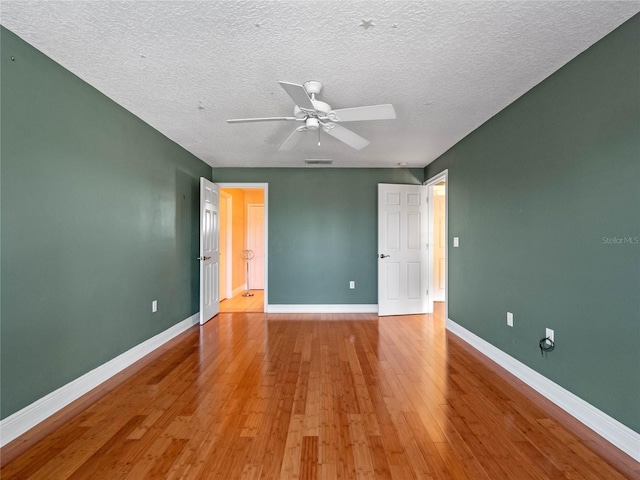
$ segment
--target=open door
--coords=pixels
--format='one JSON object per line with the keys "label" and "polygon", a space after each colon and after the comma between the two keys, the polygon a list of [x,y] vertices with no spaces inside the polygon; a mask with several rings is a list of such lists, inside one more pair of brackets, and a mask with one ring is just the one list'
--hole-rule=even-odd
{"label": "open door", "polygon": [[428,187],[421,185],[378,184],[378,307],[380,316],[429,313],[431,306],[429,301],[428,260]]}
{"label": "open door", "polygon": [[200,255],[198,259],[200,263],[200,324],[204,324],[219,312],[219,207],[219,187],[205,178],[200,178]]}

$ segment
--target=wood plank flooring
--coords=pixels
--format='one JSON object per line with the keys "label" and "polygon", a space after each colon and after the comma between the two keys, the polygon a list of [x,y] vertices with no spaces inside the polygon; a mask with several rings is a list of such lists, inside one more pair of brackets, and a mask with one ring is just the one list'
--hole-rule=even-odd
{"label": "wood plank flooring", "polygon": [[224,313],[245,312],[262,313],[264,310],[264,290],[252,290],[253,296],[249,297],[245,297],[240,294],[234,297],[220,301],[220,312]]}
{"label": "wood plank flooring", "polygon": [[442,305],[435,315],[378,318],[366,314],[282,315],[255,313],[222,313],[201,328],[196,326],[5,447],[2,452],[2,479],[331,479],[572,479],[608,479],[640,478],[639,465],[444,329]]}

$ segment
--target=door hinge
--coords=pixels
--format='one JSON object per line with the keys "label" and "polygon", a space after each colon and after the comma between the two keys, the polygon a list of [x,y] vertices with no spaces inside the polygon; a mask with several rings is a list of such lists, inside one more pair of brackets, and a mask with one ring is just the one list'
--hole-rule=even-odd
{"label": "door hinge", "polygon": [[429,291],[427,288],[426,293],[427,297],[429,295]]}

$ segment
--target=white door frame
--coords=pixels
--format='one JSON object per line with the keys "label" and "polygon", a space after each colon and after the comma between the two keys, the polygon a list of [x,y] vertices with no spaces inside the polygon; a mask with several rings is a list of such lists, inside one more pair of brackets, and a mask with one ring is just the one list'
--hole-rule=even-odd
{"label": "white door frame", "polygon": [[264,217],[264,313],[268,312],[268,230],[268,183],[256,183],[242,182],[238,183],[234,182],[217,182],[213,181],[221,188],[228,189],[263,189]]}
{"label": "white door frame", "polygon": [[233,209],[232,200],[232,196],[228,193],[221,190],[220,193],[220,198],[225,198],[227,208],[225,213],[226,215],[226,221],[225,230],[227,243],[226,258],[226,271],[221,273],[221,275],[225,275],[226,283],[226,287],[225,295],[226,299],[230,299],[233,291],[232,284],[233,261],[232,250],[232,213]]}
{"label": "white door frame", "polygon": [[[429,187],[429,240],[430,250],[434,243],[433,210],[434,206],[433,197],[433,186],[440,182],[445,181],[445,267],[445,320],[448,320],[449,304],[449,257],[448,252],[449,244],[448,235],[449,229],[448,225],[449,221],[449,193],[448,168],[425,181],[423,184]],[[430,282],[433,277],[433,256],[429,251],[429,274]],[[430,298],[432,305],[433,301]]]}

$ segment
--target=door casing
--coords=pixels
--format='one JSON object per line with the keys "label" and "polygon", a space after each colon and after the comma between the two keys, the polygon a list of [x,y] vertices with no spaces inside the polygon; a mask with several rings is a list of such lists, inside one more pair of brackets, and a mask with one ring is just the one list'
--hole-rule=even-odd
{"label": "door casing", "polygon": [[268,243],[268,187],[268,183],[233,182],[232,182],[214,182],[222,189],[263,189],[264,205],[264,312],[268,312]]}
{"label": "door casing", "polygon": [[[449,255],[448,251],[449,247],[449,197],[450,195],[449,190],[448,169],[446,169],[435,175],[424,182],[424,185],[428,186],[430,199],[429,204],[430,211],[429,220],[429,242],[433,246],[433,234],[434,230],[433,225],[433,208],[434,202],[432,201],[433,193],[433,186],[443,181],[445,182],[445,318],[448,319],[449,303]],[[433,279],[433,268],[435,267],[432,263],[432,255],[429,255],[429,277]]]}

